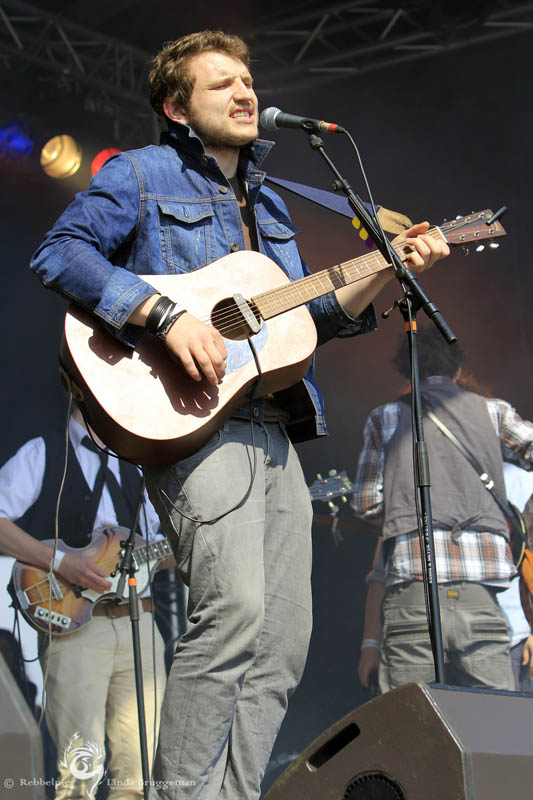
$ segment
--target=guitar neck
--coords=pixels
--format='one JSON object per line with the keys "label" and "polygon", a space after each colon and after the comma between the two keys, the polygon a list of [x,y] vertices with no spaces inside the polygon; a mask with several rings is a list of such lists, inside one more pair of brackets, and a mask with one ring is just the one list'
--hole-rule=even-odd
{"label": "guitar neck", "polygon": [[159,561],[172,554],[170,546],[166,539],[161,539],[144,546],[136,547],[134,550],[134,556],[136,561],[140,566],[150,561]]}
{"label": "guitar neck", "polygon": [[[251,299],[263,319],[268,319],[305,304],[330,292],[377,273],[389,267],[390,264],[379,251],[375,250],[364,255],[305,277],[288,284],[255,296]],[[401,248],[405,245],[405,240],[399,240],[392,247],[402,260],[405,256]],[[435,238],[445,238],[437,227],[427,232]]]}

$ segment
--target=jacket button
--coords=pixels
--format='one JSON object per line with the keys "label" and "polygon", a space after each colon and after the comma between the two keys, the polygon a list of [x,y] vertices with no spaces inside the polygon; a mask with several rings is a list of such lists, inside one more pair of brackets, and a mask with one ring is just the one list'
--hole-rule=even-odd
{"label": "jacket button", "polygon": [[239,244],[235,242],[233,242],[230,247],[231,252],[235,252],[239,250]]}
{"label": "jacket button", "polygon": [[219,192],[223,194],[225,194],[228,192],[228,188],[225,186],[221,185],[219,188]]}

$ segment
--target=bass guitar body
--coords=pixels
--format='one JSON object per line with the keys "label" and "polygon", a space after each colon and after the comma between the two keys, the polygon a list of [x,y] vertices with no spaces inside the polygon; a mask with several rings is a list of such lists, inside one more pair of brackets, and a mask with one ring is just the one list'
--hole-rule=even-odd
{"label": "bass guitar body", "polygon": [[[34,628],[43,633],[51,632],[57,636],[73,633],[91,622],[94,605],[104,600],[109,600],[115,596],[120,577],[118,569],[122,554],[122,542],[128,539],[129,532],[125,527],[113,526],[92,532],[91,543],[84,548],[72,548],[59,539],[57,550],[69,554],[90,556],[105,572],[112,585],[108,592],[102,594],[86,588],[75,586],[55,573],[50,576],[48,572],[19,561],[15,562],[9,588],[10,593],[26,621]],[[138,595],[143,595],[159,562],[172,553],[166,539],[157,540],[147,545],[141,536],[137,536],[133,556],[137,568],[136,575]],[[53,549],[55,540],[44,540],[43,544]],[[128,589],[126,581],[125,594],[127,599]]]}

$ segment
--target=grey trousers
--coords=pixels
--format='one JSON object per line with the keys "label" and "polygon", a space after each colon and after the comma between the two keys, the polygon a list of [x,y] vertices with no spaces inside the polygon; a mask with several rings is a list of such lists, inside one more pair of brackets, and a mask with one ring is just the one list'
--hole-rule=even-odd
{"label": "grey trousers", "polygon": [[[178,644],[163,703],[159,743],[153,778],[153,796],[165,800],[223,800],[252,800],[259,797],[261,781],[290,696],[299,681],[305,664],[311,628],[311,503],[299,460],[282,427],[276,423],[255,424],[231,419],[198,453],[168,469],[148,471],[149,491],[173,547],[182,577],[189,586],[188,628]],[[181,515],[201,519],[200,524]]]}
{"label": "grey trousers", "polygon": [[[508,630],[505,617],[496,600],[496,592],[490,588],[476,583],[460,582],[439,585],[443,644],[445,660],[445,677],[448,684],[469,687],[514,690],[514,680],[510,658]],[[379,674],[379,685],[382,692],[411,681],[424,682],[435,681],[434,665],[428,632],[422,582],[414,581],[387,589],[383,609],[384,617]]]}

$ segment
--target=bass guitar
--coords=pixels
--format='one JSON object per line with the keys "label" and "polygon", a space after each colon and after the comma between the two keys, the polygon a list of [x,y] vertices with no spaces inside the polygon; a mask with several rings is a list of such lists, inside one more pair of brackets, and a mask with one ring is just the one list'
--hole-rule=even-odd
{"label": "bass guitar", "polygon": [[[390,266],[378,250],[292,282],[270,258],[252,251],[240,251],[224,257],[196,271],[178,275],[141,276],[159,292],[177,301],[196,317],[216,327],[224,338],[227,350],[226,376],[218,386],[192,380],[156,337],[146,334],[135,349],[128,348],[108,333],[92,314],[71,305],[66,315],[60,358],[63,379],[80,405],[89,424],[110,449],[125,459],[145,466],[164,466],[182,459],[197,451],[226,419],[252,395],[257,397],[284,389],[297,383],[307,372],[317,341],[315,324],[305,304],[336,289],[377,273]],[[506,233],[498,221],[488,225],[492,212],[488,209],[433,228],[428,233],[436,238],[442,238],[451,246],[501,237]],[[394,246],[400,257],[405,258],[405,240],[397,240]]]}
{"label": "bass guitar", "polygon": [[[71,548],[59,539],[57,550],[66,553],[90,556],[105,572],[112,585],[108,591],[100,594],[95,591],[74,585],[58,575],[18,561],[14,565],[11,580],[8,588],[13,599],[26,621],[36,630],[46,634],[51,630],[54,636],[63,636],[77,631],[91,621],[94,607],[99,602],[111,599],[115,594],[120,577],[118,570],[122,555],[123,544],[129,535],[128,529],[118,526],[101,528],[93,532],[91,543],[83,548]],[[138,535],[132,556],[137,569],[136,573],[137,589],[139,597],[144,593],[159,563],[172,554],[166,538],[147,543]],[[42,542],[53,550],[54,539]]]}

